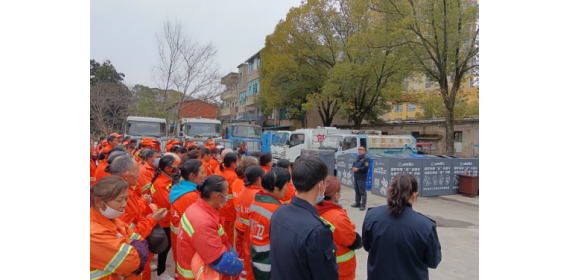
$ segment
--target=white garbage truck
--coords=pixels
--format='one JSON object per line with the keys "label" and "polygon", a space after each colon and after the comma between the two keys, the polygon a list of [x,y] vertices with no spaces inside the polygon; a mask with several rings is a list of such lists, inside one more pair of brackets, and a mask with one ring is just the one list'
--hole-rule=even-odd
{"label": "white garbage truck", "polygon": [[342,133],[342,130],[332,127],[318,127],[316,128],[300,129],[293,131],[277,131],[271,145],[271,151],[274,163],[275,163],[280,159],[284,158],[293,163],[301,157],[301,149],[318,149],[320,142],[328,135],[336,133]]}
{"label": "white garbage truck", "polygon": [[194,118],[181,118],[178,131],[179,133],[178,135],[184,139],[189,139],[195,142],[205,142],[206,139],[211,137],[216,141],[222,139],[221,121],[219,120],[198,117]]}

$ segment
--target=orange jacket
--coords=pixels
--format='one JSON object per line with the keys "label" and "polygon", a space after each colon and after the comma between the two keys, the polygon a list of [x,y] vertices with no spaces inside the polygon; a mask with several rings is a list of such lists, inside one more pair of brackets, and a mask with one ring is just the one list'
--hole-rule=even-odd
{"label": "orange jacket", "polygon": [[232,221],[236,220],[236,211],[234,203],[234,199],[232,187],[233,183],[237,179],[237,175],[234,168],[228,167],[230,168],[224,168],[220,176],[224,177],[228,183],[229,189],[228,196],[228,200],[225,206],[218,210],[220,215],[227,221]]}
{"label": "orange jacket", "polygon": [[239,196],[244,187],[244,179],[242,178],[237,177],[232,185],[233,199],[234,204],[236,211],[236,213],[237,217],[235,225],[237,231],[238,230],[242,232],[244,232],[244,227],[242,222],[242,218],[240,218],[238,214],[237,216],[238,208]]}
{"label": "orange jacket", "polygon": [[[196,190],[196,191],[189,192],[183,195],[174,201],[171,205],[171,211],[172,213],[170,225],[171,245],[173,258],[175,265],[177,262],[177,238],[181,216],[183,215],[187,208],[196,202],[200,197],[200,192]],[[175,275],[178,275],[178,270],[175,266]]]}
{"label": "orange jacket", "polygon": [[[254,199],[249,208],[248,216],[251,224],[251,231],[248,237],[251,245],[250,251],[251,263],[270,264],[269,249],[270,244],[269,229],[270,228],[271,216],[274,212],[281,204],[276,197],[261,190],[255,195]],[[263,271],[257,269],[255,265],[252,265],[252,274],[247,274],[247,279],[255,279],[254,275],[259,275],[258,279],[270,279],[270,273]]]}
{"label": "orange jacket", "polygon": [[288,184],[287,188],[288,188],[286,193],[284,197],[281,201],[283,203],[289,203],[293,196],[296,196],[296,190],[290,181]]}
{"label": "orange jacket", "polygon": [[170,177],[161,172],[151,186],[151,191],[153,198],[153,203],[160,209],[164,208],[167,209],[167,213],[164,219],[159,223],[162,228],[169,228],[170,226],[171,214],[170,209],[171,211],[171,206],[169,201],[169,197],[170,189],[172,185],[172,181]]}
{"label": "orange jacket", "polygon": [[106,176],[110,175],[110,173],[104,171],[107,165],[106,159],[102,160],[104,161],[101,161],[95,172],[94,176],[95,178],[95,182],[101,181],[100,180],[100,179]]}
{"label": "orange jacket", "polygon": [[209,264],[221,256],[226,251],[230,251],[230,246],[227,235],[224,231],[222,226],[224,219],[207,202],[202,199],[198,199],[194,204],[187,208],[182,217],[177,238],[177,252],[185,252],[177,256],[178,279],[193,279],[197,277],[198,271],[192,271],[192,259],[197,252],[205,264]]}
{"label": "orange jacket", "polygon": [[134,157],[133,157],[136,161],[136,162],[140,164],[142,160],[142,158],[140,158],[140,150],[134,153]]}
{"label": "orange jacket", "polygon": [[254,199],[256,193],[263,189],[262,188],[252,185],[243,188],[240,194],[238,203],[237,216],[242,219],[241,221],[243,225],[245,241],[244,248],[245,253],[244,262],[244,269],[246,273],[248,279],[255,279],[249,276],[253,277],[251,263],[251,244],[249,238],[250,234],[250,230],[249,211],[250,206]]}
{"label": "orange jacket", "polygon": [[141,198],[137,195],[133,189],[129,187],[128,189],[129,195],[127,205],[123,214],[119,218],[124,222],[135,232],[141,235],[144,240],[151,232],[154,227],[157,223],[156,219],[151,217],[147,218],[145,214],[148,202],[145,198]]}
{"label": "orange jacket", "polygon": [[345,210],[341,209],[341,207],[334,203],[329,201],[323,201],[323,205],[315,205],[316,208],[320,216],[331,224],[332,224],[333,236],[334,242],[338,249],[336,253],[337,259],[337,263],[339,266],[339,279],[355,279],[356,260],[354,251],[350,250],[348,246],[352,245],[356,238],[355,228],[356,228],[355,224],[351,222]]}
{"label": "orange jacket", "polygon": [[266,173],[273,168],[271,167],[266,166],[262,166],[261,166],[263,170],[264,168],[265,173]]}
{"label": "orange jacket", "polygon": [[95,185],[96,181],[95,178],[95,174],[97,167],[95,163],[91,158],[90,160],[90,184],[91,186]]}
{"label": "orange jacket", "polygon": [[220,175],[221,177],[222,173],[220,169],[221,164],[219,165],[218,165],[214,171],[215,176],[216,175]]}
{"label": "orange jacket", "polygon": [[213,170],[209,162],[204,161],[206,160],[201,159],[202,162],[205,170],[206,176],[209,176],[213,174]]}
{"label": "orange jacket", "polygon": [[209,164],[211,165],[211,169],[213,173],[220,164],[217,160],[212,157],[211,158],[209,162]]}
{"label": "orange jacket", "polygon": [[[142,279],[141,275],[131,274],[137,270],[140,264],[139,252],[130,245],[131,240],[141,240],[140,236],[132,231],[124,222],[119,219],[110,220],[91,207],[90,212],[90,269],[91,279],[112,280],[125,279],[123,280]],[[121,278],[117,275],[127,275],[127,277]]]}
{"label": "orange jacket", "polygon": [[155,174],[155,169],[150,166],[147,161],[139,170],[139,176],[137,184],[140,188],[142,194],[151,194],[150,188],[151,186],[151,181]]}

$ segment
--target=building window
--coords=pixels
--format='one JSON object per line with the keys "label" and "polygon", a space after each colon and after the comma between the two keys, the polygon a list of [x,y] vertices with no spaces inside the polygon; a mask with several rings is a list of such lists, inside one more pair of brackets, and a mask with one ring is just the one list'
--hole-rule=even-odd
{"label": "building window", "polygon": [[401,103],[400,105],[396,105],[395,108],[395,112],[402,112],[403,110],[403,106]]}
{"label": "building window", "polygon": [[454,133],[454,138],[455,142],[462,142],[462,133],[461,131],[457,131],[455,132]]}
{"label": "building window", "polygon": [[402,118],[396,118],[395,121],[402,121]]}
{"label": "building window", "polygon": [[415,118],[413,117],[408,117],[407,120],[415,120]]}
{"label": "building window", "polygon": [[407,110],[408,112],[412,112],[416,110],[416,105],[411,103],[408,103],[407,106]]}
{"label": "building window", "polygon": [[425,88],[431,88],[432,84],[432,83],[429,77],[426,75],[425,80]]}
{"label": "building window", "polygon": [[420,104],[419,109],[421,111],[423,111],[424,110],[423,105],[424,104]]}

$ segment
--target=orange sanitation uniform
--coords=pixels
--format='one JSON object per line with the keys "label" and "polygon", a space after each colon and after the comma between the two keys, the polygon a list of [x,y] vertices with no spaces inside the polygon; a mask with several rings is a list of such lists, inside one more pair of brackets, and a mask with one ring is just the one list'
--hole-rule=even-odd
{"label": "orange sanitation uniform", "polygon": [[220,164],[221,163],[216,160],[212,156],[209,162],[209,164],[211,165],[211,169],[213,173],[217,168],[218,168]]}
{"label": "orange sanitation uniform", "polygon": [[282,204],[276,197],[261,190],[255,196],[253,201],[250,206],[248,214],[251,225],[251,231],[248,237],[251,244],[250,253],[251,251],[252,274],[247,275],[247,279],[270,279],[270,272],[264,271],[257,269],[257,266],[263,267],[264,266],[271,263],[269,255],[270,245],[269,231],[272,213]]}
{"label": "orange sanitation uniform", "polygon": [[271,167],[266,166],[262,166],[261,166],[263,170],[264,168],[265,173],[266,173],[273,168]]}
{"label": "orange sanitation uniform", "polygon": [[140,168],[139,172],[139,176],[137,184],[140,188],[141,190],[141,194],[151,194],[150,188],[151,186],[151,181],[155,174],[155,169],[148,164],[148,162],[141,167]]}
{"label": "orange sanitation uniform", "polygon": [[237,216],[242,219],[243,226],[244,230],[244,240],[243,249],[244,255],[239,257],[244,259],[244,269],[240,276],[241,278],[252,279],[253,273],[252,275],[251,256],[251,244],[249,238],[250,234],[250,230],[249,211],[250,206],[254,199],[256,193],[263,189],[254,185],[250,185],[244,187],[239,196],[238,203]]}
{"label": "orange sanitation uniform", "polygon": [[90,184],[91,186],[95,185],[96,182],[95,178],[95,174],[97,167],[93,159],[90,159]]}
{"label": "orange sanitation uniform", "polygon": [[209,162],[206,161],[202,159],[201,160],[204,167],[206,176],[214,175],[213,174],[213,170]]}
{"label": "orange sanitation uniform", "polygon": [[316,208],[320,216],[331,224],[332,224],[331,230],[333,230],[333,236],[334,242],[338,249],[336,253],[336,257],[339,268],[339,279],[344,280],[351,280],[355,279],[355,271],[357,263],[356,264],[355,252],[349,249],[348,246],[352,245],[356,238],[356,234],[354,231],[356,227],[354,223],[352,223],[347,214],[341,207],[334,203],[329,201],[323,201],[323,205],[315,205]]}
{"label": "orange sanitation uniform", "polygon": [[[177,261],[177,238],[181,216],[183,215],[187,208],[196,202],[200,197],[200,191],[195,190],[196,184],[188,181],[182,180],[180,184],[174,186],[171,190],[170,198],[171,204],[171,210],[172,214],[170,224],[171,246],[173,257],[175,264]],[[176,279],[181,279],[177,276],[179,275],[178,269],[179,268],[175,267],[175,271]],[[173,194],[175,194],[178,192],[177,198],[173,198]],[[176,190],[180,188],[180,191]],[[181,193],[185,193],[181,195]]]}
{"label": "orange sanitation uniform", "polygon": [[235,249],[235,229],[236,213],[236,209],[234,204],[234,200],[233,191],[231,187],[234,182],[237,178],[237,175],[234,168],[228,167],[224,167],[223,171],[221,171],[221,176],[225,178],[228,183],[229,188],[228,195],[228,199],[226,203],[222,208],[218,209],[220,216],[224,217],[224,222],[223,227],[225,231],[228,236],[228,239],[233,248]]}
{"label": "orange sanitation uniform", "polygon": [[159,223],[162,228],[170,228],[171,212],[171,205],[169,201],[169,197],[170,189],[172,185],[172,181],[170,177],[161,171],[157,178],[151,186],[151,191],[153,198],[153,203],[158,207],[158,211],[164,208],[167,209],[167,213],[164,219]]}
{"label": "orange sanitation uniform", "polygon": [[[128,188],[129,196],[125,212],[118,218],[121,220],[131,228],[134,232],[138,234],[144,239],[149,235],[154,227],[157,223],[156,219],[151,217],[147,218],[145,214],[148,202],[145,198],[141,198],[135,193],[137,192],[130,187]],[[142,274],[144,280],[151,280],[151,273],[150,262],[152,259],[150,258],[145,266],[145,268]]]}
{"label": "orange sanitation uniform", "polygon": [[245,221],[237,214],[239,210],[238,209],[239,195],[244,187],[244,175],[237,177],[233,184],[232,183],[233,200],[236,211],[236,215],[237,215],[236,219],[235,224],[236,233],[234,238],[235,240],[235,249],[238,254],[242,259],[245,254],[243,246],[245,242],[244,238],[244,223],[247,223],[249,226],[249,221]]}
{"label": "orange sanitation uniform", "polygon": [[289,203],[292,198],[292,197],[296,195],[296,190],[293,186],[291,182],[291,180],[288,184],[287,188],[288,188],[286,193],[284,197],[281,201],[283,203]]}
{"label": "orange sanitation uniform", "polygon": [[[137,250],[130,246],[130,242],[134,240],[141,240],[141,236],[133,232],[124,222],[117,218],[112,220],[106,218],[96,210],[92,208],[90,210],[90,279],[109,280],[117,280],[122,279],[127,280],[142,279],[141,275],[136,275],[132,273],[137,270],[140,264],[140,259]],[[121,279],[119,275],[128,275]]]}
{"label": "orange sanitation uniform", "polygon": [[104,171],[107,165],[106,159],[105,159],[100,162],[99,167],[98,165],[94,174],[95,179],[95,183],[96,182],[100,181],[100,179],[106,176],[110,175],[110,173]]}

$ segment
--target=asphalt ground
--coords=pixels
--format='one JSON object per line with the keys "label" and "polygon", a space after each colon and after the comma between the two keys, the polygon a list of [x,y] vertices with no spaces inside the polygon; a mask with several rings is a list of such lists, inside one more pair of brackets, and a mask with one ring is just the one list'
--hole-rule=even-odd
{"label": "asphalt ground", "polygon": [[[472,198],[456,195],[436,197],[419,197],[413,206],[414,210],[429,217],[437,222],[437,229],[442,251],[442,260],[436,269],[429,269],[430,279],[439,280],[453,280],[457,279],[472,280],[479,279],[479,196]],[[357,232],[362,233],[362,225],[366,211],[361,211],[357,208],[351,208],[350,205],[354,203],[354,189],[342,186],[343,199],[340,203],[347,211],[349,217],[355,223]],[[356,250],[357,265],[356,272],[356,280],[367,279],[367,260],[368,254],[364,249]],[[367,190],[367,208],[385,205],[386,199],[377,195],[373,195]],[[174,264],[171,251],[167,260],[167,272],[174,277]],[[156,272],[153,272],[152,279],[157,279]]]}

